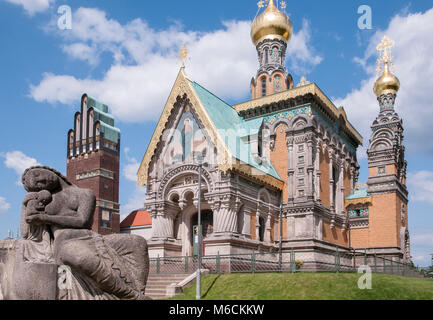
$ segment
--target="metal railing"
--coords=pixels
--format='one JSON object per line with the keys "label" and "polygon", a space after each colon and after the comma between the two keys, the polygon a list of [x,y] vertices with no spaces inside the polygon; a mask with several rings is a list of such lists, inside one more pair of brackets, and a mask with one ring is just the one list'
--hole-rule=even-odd
{"label": "metal railing", "polygon": [[[421,277],[418,270],[401,260],[385,256],[360,252],[351,253],[347,252],[340,252],[338,249],[334,251],[330,250],[326,251],[322,250],[297,250],[285,251],[281,253],[275,252],[270,253],[254,252],[250,254],[222,255],[203,256],[202,261],[201,268],[207,269],[211,273],[243,273],[296,272],[357,272],[359,266],[364,265],[368,265],[373,273],[384,273],[416,277]],[[159,257],[150,259],[150,274],[189,274],[195,272],[197,268],[198,259],[193,256],[174,256],[170,257]]]}

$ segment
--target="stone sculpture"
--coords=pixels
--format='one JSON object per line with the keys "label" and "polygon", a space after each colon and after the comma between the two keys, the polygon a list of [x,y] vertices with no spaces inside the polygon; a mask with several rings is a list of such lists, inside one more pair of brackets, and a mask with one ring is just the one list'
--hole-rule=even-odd
{"label": "stone sculpture", "polygon": [[149,268],[149,261],[146,241],[140,236],[116,234],[103,236],[91,231],[96,200],[91,190],[81,189],[71,183],[55,169],[37,166],[26,170],[22,177],[23,186],[28,192],[23,201],[21,221],[21,233],[23,238],[0,241],[0,299],[96,300],[121,299],[145,299],[145,289]]}

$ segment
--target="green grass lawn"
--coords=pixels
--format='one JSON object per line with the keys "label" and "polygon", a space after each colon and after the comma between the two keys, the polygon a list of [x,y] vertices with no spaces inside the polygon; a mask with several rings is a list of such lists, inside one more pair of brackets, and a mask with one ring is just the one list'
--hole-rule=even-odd
{"label": "green grass lawn", "polygon": [[[413,278],[383,274],[372,274],[372,290],[360,290],[357,285],[360,274],[344,273],[297,273],[267,274],[225,274],[219,275],[215,274],[207,275],[202,278],[202,291],[203,299],[214,300],[367,300],[394,300],[398,299],[423,300],[433,300],[433,279]],[[190,286],[181,295],[171,298],[175,300],[195,300],[195,283]]]}

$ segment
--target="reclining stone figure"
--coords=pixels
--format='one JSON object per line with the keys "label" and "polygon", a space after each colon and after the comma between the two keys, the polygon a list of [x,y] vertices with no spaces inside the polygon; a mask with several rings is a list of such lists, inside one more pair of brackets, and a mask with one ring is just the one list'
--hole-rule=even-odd
{"label": "reclining stone figure", "polygon": [[[3,254],[0,252],[0,298],[9,299],[56,299],[60,300],[109,299],[144,299],[149,266],[149,261],[146,241],[140,236],[116,234],[103,236],[91,231],[96,200],[91,190],[81,189],[71,183],[62,175],[52,168],[37,166],[26,170],[22,177],[23,186],[29,193],[24,197],[20,226],[23,239],[8,240],[7,246],[3,241]],[[61,274],[65,269],[68,274]],[[2,244],[0,240],[0,251]]]}

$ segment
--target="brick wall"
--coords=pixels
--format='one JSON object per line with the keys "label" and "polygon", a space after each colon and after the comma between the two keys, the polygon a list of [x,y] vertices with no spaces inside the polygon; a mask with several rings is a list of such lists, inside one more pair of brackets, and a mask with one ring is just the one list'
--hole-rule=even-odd
{"label": "brick wall", "polygon": [[270,159],[273,166],[280,177],[284,182],[283,191],[283,197],[284,201],[287,201],[288,195],[288,187],[287,183],[288,179],[288,153],[286,141],[286,134],[285,132],[287,128],[284,124],[277,126],[275,134],[276,134],[274,150],[270,152]]}
{"label": "brick wall", "polygon": [[348,246],[348,231],[346,230],[342,233],[342,229],[338,227],[331,228],[330,223],[325,221],[324,221],[322,225],[323,225],[323,240],[325,241],[344,246]]}
{"label": "brick wall", "polygon": [[[79,187],[92,190],[97,199],[102,199],[117,203],[119,202],[119,157],[103,150],[98,150],[98,151],[83,155],[76,158],[67,159],[67,176],[68,180]],[[102,208],[96,207],[94,215],[94,219],[92,229],[96,232],[103,234],[120,233],[120,217],[116,212],[109,209],[104,209],[111,212],[111,217],[110,221],[111,227],[109,230],[102,227],[102,223],[101,216]],[[114,176],[113,179],[102,176],[98,176],[77,180],[76,174],[86,172],[99,168],[102,168],[113,172]]]}

